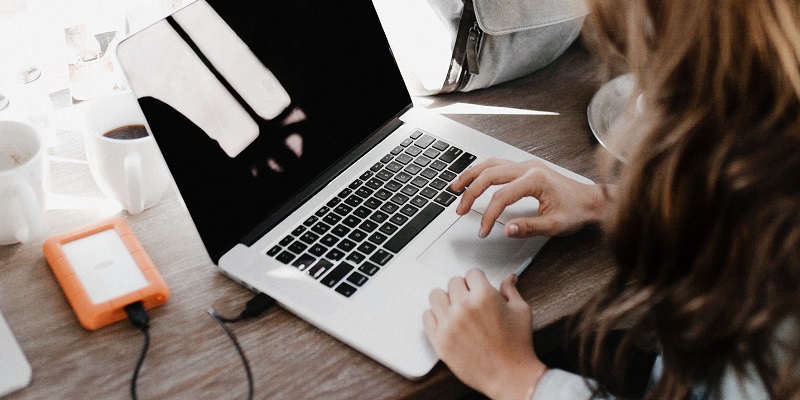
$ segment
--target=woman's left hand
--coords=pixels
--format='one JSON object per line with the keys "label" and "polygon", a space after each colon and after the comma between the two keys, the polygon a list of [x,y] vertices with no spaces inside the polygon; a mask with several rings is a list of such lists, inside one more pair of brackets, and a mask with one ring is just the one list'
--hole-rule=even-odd
{"label": "woman's left hand", "polygon": [[532,342],[532,314],[529,306],[516,289],[516,276],[512,275],[503,281],[499,291],[493,288],[481,270],[471,270],[463,277],[456,277],[450,280],[447,291],[435,288],[430,295],[430,308],[423,315],[426,333],[436,353],[458,378],[464,383],[494,399],[524,399],[530,388],[534,387],[547,368],[536,356]]}

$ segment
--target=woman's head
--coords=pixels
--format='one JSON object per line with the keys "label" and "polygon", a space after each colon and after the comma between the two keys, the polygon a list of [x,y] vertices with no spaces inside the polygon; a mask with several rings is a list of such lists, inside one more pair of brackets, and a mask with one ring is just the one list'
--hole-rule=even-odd
{"label": "woman's head", "polygon": [[[658,388],[668,395],[685,396],[692,383],[717,378],[727,364],[741,369],[747,362],[755,364],[762,379],[772,380],[776,396],[796,382],[778,380],[766,354],[774,330],[784,319],[797,318],[800,301],[800,57],[800,3],[795,0],[730,0],[708,1],[684,0],[589,0],[592,11],[588,19],[587,36],[605,64],[623,62],[633,74],[644,99],[643,109],[624,136],[632,139],[627,165],[619,166],[617,207],[608,222],[609,240],[619,262],[619,273],[606,291],[587,309],[584,330],[598,323],[602,334],[621,321],[644,311],[662,343],[665,360],[665,377]],[[639,319],[641,330],[646,320]]]}

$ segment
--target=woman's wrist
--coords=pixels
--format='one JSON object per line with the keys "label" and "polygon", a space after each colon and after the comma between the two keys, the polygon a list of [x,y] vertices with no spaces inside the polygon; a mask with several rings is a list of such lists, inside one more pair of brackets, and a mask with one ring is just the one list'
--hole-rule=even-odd
{"label": "woman's wrist", "polygon": [[495,386],[491,392],[485,394],[496,400],[530,400],[535,392],[541,378],[547,370],[547,367],[537,359],[528,363],[523,367],[518,367],[501,377],[495,380]]}

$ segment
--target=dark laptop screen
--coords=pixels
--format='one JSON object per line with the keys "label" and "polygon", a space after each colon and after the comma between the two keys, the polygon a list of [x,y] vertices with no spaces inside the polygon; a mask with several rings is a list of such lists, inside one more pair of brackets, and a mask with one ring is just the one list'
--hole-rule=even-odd
{"label": "dark laptop screen", "polygon": [[[269,121],[254,116],[259,126],[259,137],[233,159],[192,122],[167,104],[150,97],[139,98],[139,102],[204,243],[214,261],[306,185],[410,104],[409,96],[393,58],[371,0],[320,1],[316,0],[254,0],[250,1],[208,0],[210,4],[275,76],[291,98],[291,103],[281,115]],[[302,138],[300,148],[287,143],[287,137]],[[170,20],[174,28],[180,33],[180,27]]]}

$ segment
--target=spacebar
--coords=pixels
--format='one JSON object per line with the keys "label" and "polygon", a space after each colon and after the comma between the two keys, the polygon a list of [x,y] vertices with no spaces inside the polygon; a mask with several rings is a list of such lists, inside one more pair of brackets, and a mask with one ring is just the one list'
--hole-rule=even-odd
{"label": "spacebar", "polygon": [[390,240],[385,243],[383,247],[391,252],[398,253],[404,247],[423,229],[437,216],[445,209],[434,203],[430,203],[419,213],[397,232]]}

